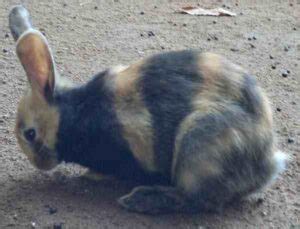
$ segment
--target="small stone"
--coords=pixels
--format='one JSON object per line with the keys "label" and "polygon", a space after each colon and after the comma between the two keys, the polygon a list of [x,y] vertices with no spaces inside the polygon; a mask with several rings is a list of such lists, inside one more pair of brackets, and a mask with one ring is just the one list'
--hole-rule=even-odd
{"label": "small stone", "polygon": [[294,101],[292,101],[292,105],[296,105],[296,102]]}
{"label": "small stone", "polygon": [[261,216],[267,216],[267,214],[264,210],[261,214],[263,215]]}
{"label": "small stone", "polygon": [[290,71],[288,70],[286,70],[289,75],[290,73]]}
{"label": "small stone", "polygon": [[218,39],[218,37],[217,36],[213,36],[213,39],[217,41]]}
{"label": "small stone", "polygon": [[229,49],[233,52],[238,52],[239,50],[240,49],[233,48]]}
{"label": "small stone", "polygon": [[140,13],[140,15],[144,15],[145,14],[142,10]]}
{"label": "small stone", "polygon": [[275,109],[279,112],[281,112],[282,109],[278,107],[278,108]]}
{"label": "small stone", "polygon": [[213,23],[214,24],[218,23],[214,20]]}
{"label": "small stone", "polygon": [[287,46],[285,46],[284,49],[284,51],[288,52],[289,51],[289,47]]}
{"label": "small stone", "polygon": [[237,6],[240,4],[236,3],[234,4]]}
{"label": "small stone", "polygon": [[31,228],[34,228],[32,229],[36,228],[36,222],[31,222]]}
{"label": "small stone", "polygon": [[5,38],[9,38],[9,34],[7,32],[5,35]]}
{"label": "small stone", "polygon": [[57,213],[57,209],[52,207],[49,207],[49,214],[52,214],[50,215]]}
{"label": "small stone", "polygon": [[148,33],[148,37],[155,36],[154,32],[153,31],[149,31]]}
{"label": "small stone", "polygon": [[3,53],[7,53],[9,51],[7,49],[3,48],[2,52],[3,50]]}
{"label": "small stone", "polygon": [[166,48],[163,46],[161,46],[161,49],[164,50]]}
{"label": "small stone", "polygon": [[284,76],[284,78],[288,77],[288,72],[285,70],[283,70],[281,74],[283,78]]}
{"label": "small stone", "polygon": [[64,2],[63,7],[66,7],[68,5],[65,3]]}
{"label": "small stone", "polygon": [[177,26],[176,22],[175,24],[174,22],[173,26]]}
{"label": "small stone", "polygon": [[144,36],[141,32],[140,35],[142,38]]}
{"label": "small stone", "polygon": [[294,143],[294,139],[290,138],[288,138],[287,142],[291,144],[292,143]]}
{"label": "small stone", "polygon": [[240,11],[240,15],[243,15],[242,11],[241,13]]}
{"label": "small stone", "polygon": [[256,202],[259,206],[260,205],[264,202],[264,199],[260,197],[260,199],[259,197]]}
{"label": "small stone", "polygon": [[270,60],[271,59],[273,59],[275,58],[271,55],[269,55]]}
{"label": "small stone", "polygon": [[211,38],[207,38],[207,41],[211,41]]}
{"label": "small stone", "polygon": [[53,229],[62,229],[63,228],[62,225],[64,224],[60,223],[56,223],[53,225]]}
{"label": "small stone", "polygon": [[253,40],[257,40],[256,36],[253,36],[252,38]]}
{"label": "small stone", "polygon": [[288,5],[292,7],[293,5],[293,3],[291,3]]}
{"label": "small stone", "polygon": [[274,65],[271,65],[272,70],[273,69],[276,69],[276,65],[272,64]]}
{"label": "small stone", "polygon": [[184,22],[183,27],[186,27],[188,25],[185,23]]}
{"label": "small stone", "polygon": [[295,26],[293,29],[295,32],[297,30]]}
{"label": "small stone", "polygon": [[98,10],[98,7],[96,6],[93,8],[96,10]]}
{"label": "small stone", "polygon": [[255,45],[254,45],[250,43],[250,47],[252,48],[256,48]]}
{"label": "small stone", "polygon": [[250,37],[248,37],[248,40],[251,41],[253,39]]}
{"label": "small stone", "polygon": [[154,5],[154,9],[157,9],[159,7],[155,6]]}

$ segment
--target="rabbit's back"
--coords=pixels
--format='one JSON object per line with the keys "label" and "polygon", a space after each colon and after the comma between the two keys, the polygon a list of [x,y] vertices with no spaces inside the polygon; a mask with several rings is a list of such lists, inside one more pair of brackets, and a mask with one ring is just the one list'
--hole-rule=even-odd
{"label": "rabbit's back", "polygon": [[192,113],[202,114],[213,113],[219,113],[223,111],[237,108],[242,110],[248,119],[255,120],[264,119],[267,125],[271,126],[271,118],[265,98],[256,83],[255,78],[249,75],[241,68],[227,61],[218,55],[209,53],[200,53],[196,51],[178,51],[155,55],[107,77],[107,83],[113,92],[114,96],[113,101],[115,111],[122,127],[122,134],[128,143],[131,150],[136,159],[148,170],[170,174],[176,146],[181,135],[190,129],[190,124],[185,124]]}

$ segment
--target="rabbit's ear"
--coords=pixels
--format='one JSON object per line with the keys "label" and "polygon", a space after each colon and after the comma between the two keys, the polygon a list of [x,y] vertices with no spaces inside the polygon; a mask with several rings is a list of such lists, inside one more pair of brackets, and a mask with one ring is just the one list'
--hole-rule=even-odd
{"label": "rabbit's ear", "polygon": [[33,92],[39,94],[43,97],[49,102],[52,100],[54,91],[55,83],[55,66],[50,48],[49,47],[46,39],[39,31],[31,29],[23,34],[17,41],[17,54],[23,66],[26,73]]}

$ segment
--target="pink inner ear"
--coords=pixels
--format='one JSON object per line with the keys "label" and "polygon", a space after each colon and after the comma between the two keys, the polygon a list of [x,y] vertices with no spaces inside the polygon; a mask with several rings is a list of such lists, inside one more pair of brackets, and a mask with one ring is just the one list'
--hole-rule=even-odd
{"label": "pink inner ear", "polygon": [[55,89],[54,88],[54,79],[53,64],[51,54],[47,45],[42,37],[38,34],[33,33],[29,33],[22,38],[18,43],[17,48],[17,53],[20,60],[24,68],[27,75],[32,88],[32,90],[36,90],[40,92],[45,97],[45,90],[48,85],[51,90]]}

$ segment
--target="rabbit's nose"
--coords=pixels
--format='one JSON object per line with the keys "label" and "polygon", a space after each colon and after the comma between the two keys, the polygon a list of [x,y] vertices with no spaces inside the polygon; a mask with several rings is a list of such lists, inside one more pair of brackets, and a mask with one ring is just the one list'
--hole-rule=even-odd
{"label": "rabbit's nose", "polygon": [[9,14],[9,26],[12,34],[14,38],[14,40],[16,40],[27,30],[33,27],[32,26],[30,15],[28,11],[21,5],[19,5],[12,8]]}

